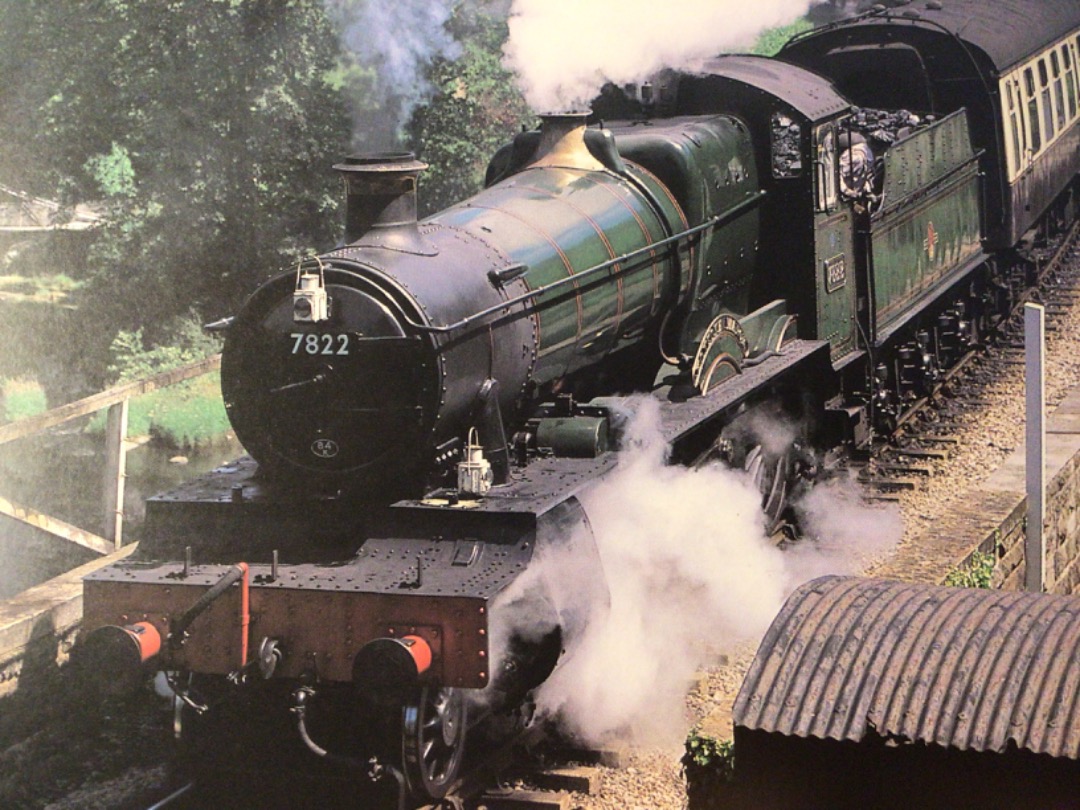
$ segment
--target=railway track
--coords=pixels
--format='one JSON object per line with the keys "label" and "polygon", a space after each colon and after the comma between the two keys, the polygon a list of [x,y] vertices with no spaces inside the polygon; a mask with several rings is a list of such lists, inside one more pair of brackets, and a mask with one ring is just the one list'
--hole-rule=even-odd
{"label": "railway track", "polygon": [[68,810],[105,806],[127,810],[205,810],[224,806],[236,810],[294,810],[298,808],[388,810],[570,810],[599,795],[602,769],[623,767],[627,757],[622,751],[586,749],[560,739],[546,724],[538,723],[498,740],[477,740],[461,775],[444,799],[425,805],[406,803],[390,773],[376,782],[365,774],[340,772],[340,776],[310,778],[302,774],[253,773],[248,771],[193,774],[194,778],[179,783],[177,774],[168,768],[155,768],[156,776],[150,784],[143,780],[120,779],[112,791],[107,787],[79,800],[62,802],[59,807]]}
{"label": "railway track", "polygon": [[[571,810],[575,805],[575,796],[597,797],[600,787],[600,763],[613,768],[620,765],[619,753],[611,751],[586,751],[546,747],[542,753],[531,752],[522,754],[508,747],[465,775],[457,786],[442,800],[409,810]],[[201,810],[218,805],[222,798],[215,788],[205,788],[195,780],[172,789],[163,787],[154,794],[149,805],[138,804],[146,810]],[[294,796],[291,792],[262,793],[252,790],[240,805],[233,805],[231,796],[229,806],[248,807],[253,810],[315,806],[309,804],[310,797],[299,789]],[[369,810],[392,810],[399,805],[392,799],[373,807]],[[368,807],[365,797],[359,806],[345,800],[348,805]]]}
{"label": "railway track", "polygon": [[1052,344],[1058,337],[1060,322],[1080,299],[1080,225],[1078,221],[1067,234],[1037,253],[1035,258],[1038,265],[1038,284],[1018,301],[1009,316],[985,345],[973,349],[944,374],[931,394],[913,403],[900,418],[895,431],[863,457],[846,459],[844,467],[857,475],[872,500],[897,500],[901,491],[919,489],[948,462],[957,443],[955,427],[958,420],[988,404],[988,389],[1004,377],[1018,373],[1024,362],[1023,324],[1023,304],[1030,302],[1042,303],[1046,309],[1048,343]]}

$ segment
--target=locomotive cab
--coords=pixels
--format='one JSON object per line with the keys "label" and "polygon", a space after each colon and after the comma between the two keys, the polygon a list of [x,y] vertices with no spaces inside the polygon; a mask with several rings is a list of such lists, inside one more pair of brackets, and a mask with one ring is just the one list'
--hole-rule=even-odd
{"label": "locomotive cab", "polygon": [[733,111],[747,126],[756,148],[757,172],[765,196],[761,213],[761,232],[785,236],[761,241],[749,299],[751,307],[762,306],[776,298],[783,298],[797,318],[800,337],[830,341],[832,360],[838,367],[857,359],[856,286],[854,275],[854,214],[838,193],[839,122],[852,108],[829,81],[807,70],[762,57],[734,55],[712,58],[678,80],[675,106],[681,112],[702,113],[719,108]]}

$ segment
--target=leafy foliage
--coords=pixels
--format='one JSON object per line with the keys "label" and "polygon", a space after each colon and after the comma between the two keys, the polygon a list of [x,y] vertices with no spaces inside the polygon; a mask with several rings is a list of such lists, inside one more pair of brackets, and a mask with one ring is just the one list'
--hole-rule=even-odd
{"label": "leafy foliage", "polygon": [[95,155],[88,159],[84,167],[107,197],[114,199],[134,196],[136,191],[135,182],[135,175],[128,150],[114,142],[108,154]]}
{"label": "leafy foliage", "polygon": [[483,2],[463,2],[456,7],[449,23],[451,32],[462,45],[462,55],[455,60],[437,59],[432,65],[429,78],[436,90],[432,100],[416,109],[408,128],[415,150],[431,166],[421,177],[421,203],[427,212],[438,210],[475,193],[481,188],[487,163],[496,150],[524,126],[531,126],[534,118],[515,84],[513,75],[502,66],[501,49],[509,33],[504,16],[488,10]]}
{"label": "leafy foliage", "polygon": [[[129,435],[152,435],[175,447],[186,448],[208,443],[229,429],[229,423],[220,394],[220,376],[216,372],[155,391],[132,401],[129,414]],[[163,332],[161,344],[147,347],[144,343],[144,331],[140,328],[133,332],[121,330],[114,339],[110,348],[112,361],[107,369],[117,384],[141,379],[194,362],[221,350],[220,340],[203,332],[194,313],[173,320]],[[104,429],[103,411],[87,426],[92,432]]]}
{"label": "leafy foliage", "polygon": [[944,584],[951,587],[989,589],[993,587],[993,576],[996,565],[996,554],[976,550],[969,558],[967,563],[952,570],[946,577]]}
{"label": "leafy foliage", "polygon": [[121,330],[113,340],[110,350],[112,361],[108,368],[115,385],[141,379],[188,364],[196,362],[220,350],[221,344],[217,338],[204,334],[193,316],[175,320],[170,328],[164,333],[162,342],[147,349],[144,345],[144,330],[140,328],[133,332]]}
{"label": "leafy foliage", "polygon": [[766,56],[771,56],[775,54],[794,36],[813,27],[812,23],[804,17],[788,25],[766,30],[761,34],[751,50],[751,53]]}
{"label": "leafy foliage", "polygon": [[145,326],[149,337],[157,338],[160,324],[193,306],[210,319],[231,312],[257,282],[311,245],[328,246],[337,234],[338,181],[328,166],[346,150],[349,126],[343,105],[330,80],[338,44],[319,0],[86,0],[75,14],[68,4],[37,0],[0,4],[0,125],[13,148],[0,168],[0,181],[67,201],[102,200],[109,206],[108,223],[91,250],[83,306],[85,332],[101,335],[96,355],[102,359],[112,332]]}
{"label": "leafy foliage", "polygon": [[695,729],[688,735],[685,745],[685,751],[682,761],[685,768],[690,769],[695,768],[708,770],[719,776],[725,781],[731,781],[734,777],[735,758],[734,753],[734,743],[730,740],[719,740],[713,737],[701,734]]}

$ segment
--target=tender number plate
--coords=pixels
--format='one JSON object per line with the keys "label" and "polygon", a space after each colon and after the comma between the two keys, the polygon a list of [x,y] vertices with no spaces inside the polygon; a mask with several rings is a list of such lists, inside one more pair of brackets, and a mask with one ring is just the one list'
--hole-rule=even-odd
{"label": "tender number plate", "polygon": [[349,355],[351,335],[349,333],[291,333],[292,345],[291,354],[324,355]]}
{"label": "tender number plate", "polygon": [[842,254],[825,260],[826,292],[831,293],[845,286],[846,284],[846,264],[844,255]]}

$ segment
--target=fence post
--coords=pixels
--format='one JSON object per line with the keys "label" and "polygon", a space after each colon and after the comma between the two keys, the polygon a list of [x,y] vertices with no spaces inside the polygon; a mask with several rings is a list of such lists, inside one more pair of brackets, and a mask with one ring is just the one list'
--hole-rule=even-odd
{"label": "fence post", "polygon": [[104,506],[104,523],[103,536],[118,549],[122,546],[124,496],[126,469],[126,452],[125,443],[127,432],[129,399],[125,398],[109,407],[107,414],[105,455]]}
{"label": "fence post", "polygon": [[1044,571],[1045,549],[1043,530],[1045,518],[1045,390],[1044,358],[1045,350],[1045,311],[1042,305],[1027,303],[1024,308],[1025,341],[1026,483],[1027,511],[1025,538],[1025,590],[1038,593],[1043,591],[1045,582]]}

